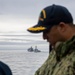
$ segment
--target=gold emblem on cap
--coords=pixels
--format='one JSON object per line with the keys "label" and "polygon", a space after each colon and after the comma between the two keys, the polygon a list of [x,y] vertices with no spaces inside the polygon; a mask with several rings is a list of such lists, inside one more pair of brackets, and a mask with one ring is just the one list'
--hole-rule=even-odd
{"label": "gold emblem on cap", "polygon": [[45,10],[42,10],[44,18],[45,19],[46,18],[46,14]]}
{"label": "gold emblem on cap", "polygon": [[41,26],[39,27],[29,28],[28,30],[32,31],[36,31],[45,30],[46,28]]}
{"label": "gold emblem on cap", "polygon": [[46,19],[46,14],[45,10],[42,10],[43,16],[43,18],[41,18],[41,15],[39,19],[39,20],[44,21],[45,17]]}

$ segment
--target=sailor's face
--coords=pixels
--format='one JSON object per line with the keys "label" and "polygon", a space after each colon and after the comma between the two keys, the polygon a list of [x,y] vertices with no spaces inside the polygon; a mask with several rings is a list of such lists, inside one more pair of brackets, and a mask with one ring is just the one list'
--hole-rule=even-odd
{"label": "sailor's face", "polygon": [[46,39],[47,41],[48,42],[52,45],[54,46],[55,45],[58,40],[59,42],[59,34],[57,28],[57,26],[53,26],[50,30],[43,32],[43,39]]}

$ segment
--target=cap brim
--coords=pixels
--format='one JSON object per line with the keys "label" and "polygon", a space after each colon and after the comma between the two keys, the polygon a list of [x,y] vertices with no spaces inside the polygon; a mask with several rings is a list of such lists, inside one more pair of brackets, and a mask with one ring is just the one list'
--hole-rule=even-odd
{"label": "cap brim", "polygon": [[47,28],[43,26],[39,25],[35,25],[35,26],[29,28],[26,30],[32,33],[39,33],[45,31]]}

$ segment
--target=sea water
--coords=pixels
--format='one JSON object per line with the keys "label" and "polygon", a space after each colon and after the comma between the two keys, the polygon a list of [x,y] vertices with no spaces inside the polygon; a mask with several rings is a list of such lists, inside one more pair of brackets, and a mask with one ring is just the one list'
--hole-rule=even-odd
{"label": "sea water", "polygon": [[[12,71],[13,75],[34,75],[36,70],[45,62],[49,54],[48,48],[48,44],[44,41],[43,42],[42,38],[37,35],[33,35],[22,33],[0,33],[0,61],[2,61],[8,65]],[[35,46],[37,46],[37,48],[42,52],[28,52],[27,49],[32,46],[35,50]]]}

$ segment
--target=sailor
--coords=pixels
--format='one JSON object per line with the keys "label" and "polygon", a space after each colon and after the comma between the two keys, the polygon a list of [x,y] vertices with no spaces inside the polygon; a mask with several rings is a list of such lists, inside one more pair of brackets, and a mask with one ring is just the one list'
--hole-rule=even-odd
{"label": "sailor", "polygon": [[49,55],[49,56],[42,66],[35,72],[35,75],[75,75],[75,25],[73,23],[73,18],[71,14],[67,8],[63,6],[59,5],[57,5],[53,4],[53,5],[48,6],[43,9],[40,14],[39,20],[37,25],[34,26],[27,29],[30,32],[34,33],[38,33],[42,32],[43,34],[43,39],[48,41],[49,43],[50,45],[51,43],[51,47],[53,47]]}

